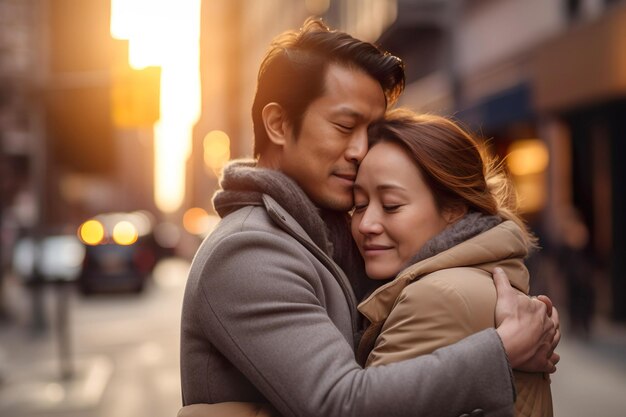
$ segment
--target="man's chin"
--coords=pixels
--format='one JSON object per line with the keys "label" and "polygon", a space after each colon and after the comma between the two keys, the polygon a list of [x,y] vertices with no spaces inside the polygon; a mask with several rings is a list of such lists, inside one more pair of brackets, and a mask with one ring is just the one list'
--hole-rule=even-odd
{"label": "man's chin", "polygon": [[353,206],[353,203],[351,199],[349,202],[341,202],[337,201],[329,205],[325,208],[335,211],[347,212],[351,210]]}
{"label": "man's chin", "polygon": [[328,197],[321,201],[317,201],[316,205],[321,208],[330,210],[337,211],[347,212],[352,209],[353,205],[353,198],[351,192],[350,195],[345,197],[338,196]]}

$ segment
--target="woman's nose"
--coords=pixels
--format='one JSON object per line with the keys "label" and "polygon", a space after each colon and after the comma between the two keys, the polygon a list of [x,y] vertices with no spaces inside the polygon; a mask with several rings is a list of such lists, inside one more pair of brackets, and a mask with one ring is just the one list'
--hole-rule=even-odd
{"label": "woman's nose", "polygon": [[368,207],[364,212],[360,220],[358,229],[360,233],[365,234],[377,234],[382,232],[382,226],[378,218],[376,211],[372,208]]}

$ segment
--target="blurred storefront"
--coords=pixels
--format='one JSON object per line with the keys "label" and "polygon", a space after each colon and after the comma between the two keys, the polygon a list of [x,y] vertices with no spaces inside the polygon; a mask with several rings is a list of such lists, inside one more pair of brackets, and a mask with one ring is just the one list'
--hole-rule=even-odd
{"label": "blurred storefront", "polygon": [[[149,138],[143,137],[139,129],[155,120],[153,115],[147,123],[119,124],[118,114],[125,102],[118,92],[124,88],[117,61],[127,46],[112,39],[109,33],[110,1],[106,0],[84,2],[73,0],[0,0],[1,16],[1,41],[0,89],[2,96],[0,135],[0,151],[8,163],[1,166],[11,171],[3,179],[5,216],[18,216],[4,220],[5,230],[16,225],[25,229],[38,229],[40,233],[60,232],[69,227],[69,233],[74,234],[78,225],[88,217],[104,211],[152,208],[152,158]],[[146,77],[138,76],[128,82],[130,88],[139,88]],[[158,90],[158,84],[151,83],[146,89]],[[126,115],[133,115],[128,109],[123,110]],[[30,214],[28,221],[19,218]]]}
{"label": "blurred storefront", "polygon": [[571,186],[568,197],[580,211],[582,218],[592,232],[589,243],[595,257],[606,268],[610,278],[612,314],[615,319],[626,320],[626,220],[623,215],[626,210],[626,145],[626,6],[609,8],[599,17],[583,24],[576,25],[538,48],[532,59],[534,95],[534,106],[547,124],[563,125],[561,129],[552,129],[553,134],[546,137],[554,143],[564,142],[569,144],[570,172],[568,181]]}
{"label": "blurred storefront", "polygon": [[[409,1],[399,0],[397,20],[381,35],[380,44],[406,60],[408,86],[401,104],[417,110],[453,115],[483,136],[496,154],[507,157],[507,166],[516,184],[526,218],[540,237],[544,254],[556,261],[556,271],[564,277],[560,285],[566,300],[574,309],[592,311],[595,303],[597,312],[617,320],[626,320],[626,224],[621,215],[626,207],[626,187],[620,179],[624,178],[626,117],[626,3],[618,1],[545,1],[541,0]],[[547,282],[540,267],[534,286],[540,292],[548,292],[555,287]]]}

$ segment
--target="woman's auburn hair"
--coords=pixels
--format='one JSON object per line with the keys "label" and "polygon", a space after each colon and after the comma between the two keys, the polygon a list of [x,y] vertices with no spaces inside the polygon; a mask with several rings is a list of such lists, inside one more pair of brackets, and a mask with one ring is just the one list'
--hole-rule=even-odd
{"label": "woman's auburn hair", "polygon": [[537,239],[529,230],[519,214],[519,206],[515,189],[502,164],[494,157],[490,156],[485,147],[457,122],[449,118],[432,114],[418,114],[405,108],[398,108],[387,112],[384,118],[370,125],[368,132],[370,148],[379,142],[389,142],[399,144],[413,160],[423,176],[433,195],[438,209],[462,207],[488,215],[497,215],[506,220],[510,220],[516,223],[522,231],[525,244],[530,249],[537,248]]}

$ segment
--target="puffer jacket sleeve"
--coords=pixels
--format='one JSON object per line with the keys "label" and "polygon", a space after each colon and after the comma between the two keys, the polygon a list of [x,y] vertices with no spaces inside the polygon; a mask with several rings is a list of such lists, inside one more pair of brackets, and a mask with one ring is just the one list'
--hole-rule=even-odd
{"label": "puffer jacket sleeve", "polygon": [[302,248],[290,241],[260,231],[244,231],[226,237],[209,251],[199,253],[191,271],[186,296],[193,305],[193,317],[216,348],[254,384],[281,415],[288,417],[349,416],[457,416],[481,408],[487,416],[512,416],[513,390],[507,358],[496,330],[487,330],[429,355],[385,366],[362,369],[355,361],[353,348],[331,321],[324,307],[314,267]]}

